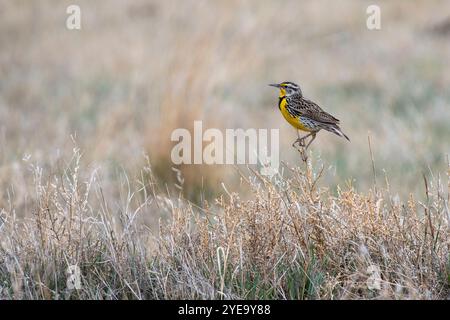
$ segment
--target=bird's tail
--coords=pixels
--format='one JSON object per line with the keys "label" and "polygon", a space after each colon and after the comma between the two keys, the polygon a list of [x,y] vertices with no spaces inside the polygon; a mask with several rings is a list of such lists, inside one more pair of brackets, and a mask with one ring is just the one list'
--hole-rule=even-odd
{"label": "bird's tail", "polygon": [[327,130],[333,133],[346,139],[350,142],[350,140],[346,134],[342,132],[342,131],[339,126],[335,125],[325,128]]}

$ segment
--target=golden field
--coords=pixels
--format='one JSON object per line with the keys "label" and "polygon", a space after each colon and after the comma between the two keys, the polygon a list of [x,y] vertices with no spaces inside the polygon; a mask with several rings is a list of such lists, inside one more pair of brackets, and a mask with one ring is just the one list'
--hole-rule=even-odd
{"label": "golden field", "polygon": [[[381,1],[381,30],[370,31],[366,27],[368,1],[257,1],[80,1],[82,30],[68,30],[65,26],[69,1],[4,1],[0,1],[0,282],[0,298],[9,299],[215,299],[448,299],[450,282],[449,236],[450,66],[450,3],[446,1]],[[172,131],[177,128],[192,129],[194,120],[202,120],[204,128],[279,128],[282,172],[271,180],[258,174],[254,167],[223,165],[173,165],[170,156]],[[277,108],[278,93],[266,84],[288,80],[300,84],[305,95],[339,118],[352,143],[322,131],[310,149],[309,164],[304,164],[291,146],[297,134],[283,119]],[[81,267],[82,289],[67,289],[67,269],[71,264]]]}

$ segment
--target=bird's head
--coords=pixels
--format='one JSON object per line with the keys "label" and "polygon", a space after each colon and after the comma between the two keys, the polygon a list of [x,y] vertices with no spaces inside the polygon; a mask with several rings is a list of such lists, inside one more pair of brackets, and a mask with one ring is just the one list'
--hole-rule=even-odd
{"label": "bird's head", "polygon": [[280,97],[283,97],[292,95],[298,93],[302,96],[302,92],[300,86],[292,82],[286,81],[279,84],[271,84],[268,86],[272,86],[280,89]]}

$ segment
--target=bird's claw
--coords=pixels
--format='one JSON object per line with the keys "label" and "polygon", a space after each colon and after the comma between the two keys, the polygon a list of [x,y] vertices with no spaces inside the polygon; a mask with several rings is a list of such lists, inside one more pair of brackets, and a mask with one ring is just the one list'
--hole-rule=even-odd
{"label": "bird's claw", "polygon": [[302,161],[306,163],[308,158],[307,153],[307,147],[305,143],[305,137],[300,138],[299,136],[298,140],[297,138],[292,145],[295,149],[296,148],[299,153],[300,153]]}
{"label": "bird's claw", "polygon": [[304,139],[299,138],[291,145],[300,153],[302,161],[306,162],[308,158],[306,153],[305,142],[304,144]]}
{"label": "bird's claw", "polygon": [[298,138],[297,141],[296,139],[292,145],[293,147],[297,146],[295,145],[298,144],[300,148],[301,147],[305,147],[305,143],[304,138]]}

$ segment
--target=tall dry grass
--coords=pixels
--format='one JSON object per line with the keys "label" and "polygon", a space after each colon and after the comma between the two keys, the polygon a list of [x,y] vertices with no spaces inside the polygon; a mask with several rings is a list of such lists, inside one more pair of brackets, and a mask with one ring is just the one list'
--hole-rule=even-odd
{"label": "tall dry grass", "polygon": [[[180,194],[168,194],[154,179],[150,165],[143,167],[141,175],[134,178],[122,175],[122,182],[114,186],[117,198],[105,197],[101,170],[83,167],[79,150],[75,148],[73,157],[58,175],[31,164],[29,173],[34,181],[32,197],[28,203],[29,216],[19,220],[14,207],[1,210],[2,224],[0,228],[0,298],[8,299],[448,299],[450,294],[449,225],[450,166],[446,176],[424,181],[425,202],[418,201],[411,195],[407,201],[400,201],[388,184],[381,184],[367,193],[359,192],[350,184],[338,189],[337,195],[318,185],[325,168],[310,163],[306,168],[283,167],[292,174],[290,179],[279,175],[270,180],[255,173],[242,176],[244,190],[251,189],[252,195],[249,200],[242,200],[238,193],[230,193],[224,184],[222,195],[213,203],[205,202],[201,208],[183,198]],[[76,264],[81,270],[81,290],[69,290],[67,268]],[[155,233],[143,223],[145,215],[167,217],[159,222],[159,232]]]}

